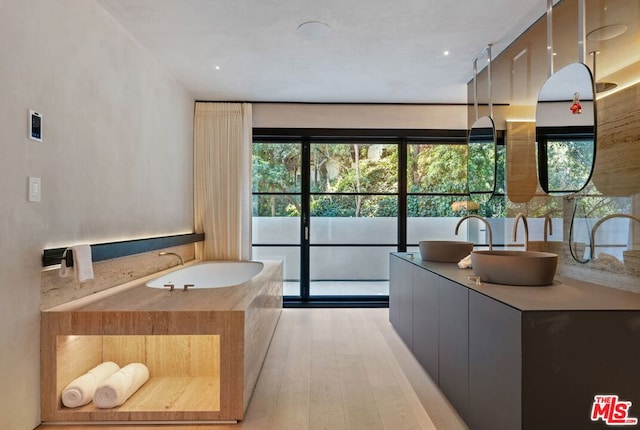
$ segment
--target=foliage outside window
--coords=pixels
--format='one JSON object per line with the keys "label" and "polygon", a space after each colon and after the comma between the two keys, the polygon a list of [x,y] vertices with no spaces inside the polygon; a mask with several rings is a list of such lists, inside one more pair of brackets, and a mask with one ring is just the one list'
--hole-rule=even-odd
{"label": "foliage outside window", "polygon": [[[311,216],[344,217],[396,217],[398,213],[399,144],[383,142],[357,142],[333,141],[329,143],[313,142],[311,146],[311,169],[310,174]],[[415,141],[407,143],[407,217],[453,217],[464,215],[455,209],[453,203],[468,198],[467,183],[467,145],[455,143],[431,143]],[[261,194],[254,197],[254,216],[299,216],[301,212],[299,194],[301,190],[301,162],[299,143],[255,143],[253,154],[253,191]],[[506,214],[506,199],[504,195],[504,145],[498,145],[498,172],[496,194],[488,203],[482,205],[476,212],[488,217],[500,217]]]}
{"label": "foliage outside window", "polygon": [[298,216],[300,212],[300,198],[293,193],[301,193],[301,159],[298,145],[290,143],[254,143],[252,160],[253,172],[253,192],[274,193],[269,195],[262,195],[254,196],[253,211],[253,216]]}
{"label": "foliage outside window", "polygon": [[310,190],[312,195],[311,216],[342,217],[397,217],[397,198],[398,144],[393,144],[352,142],[354,143],[311,143],[311,167]]}

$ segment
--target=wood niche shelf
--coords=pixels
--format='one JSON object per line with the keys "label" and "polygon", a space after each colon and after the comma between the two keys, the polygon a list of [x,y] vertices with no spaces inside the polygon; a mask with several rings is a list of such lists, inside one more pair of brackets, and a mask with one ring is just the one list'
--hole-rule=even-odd
{"label": "wood niche shelf", "polygon": [[65,386],[78,376],[79,369],[91,368],[104,361],[112,361],[121,366],[135,362],[144,363],[149,369],[150,379],[121,406],[108,410],[97,408],[91,403],[81,407],[72,409],[57,405],[63,410],[79,412],[106,412],[197,411],[220,411],[220,335],[176,335],[156,336],[131,335],[129,336],[57,336],[56,344],[58,368],[56,383],[56,395],[60,397]]}

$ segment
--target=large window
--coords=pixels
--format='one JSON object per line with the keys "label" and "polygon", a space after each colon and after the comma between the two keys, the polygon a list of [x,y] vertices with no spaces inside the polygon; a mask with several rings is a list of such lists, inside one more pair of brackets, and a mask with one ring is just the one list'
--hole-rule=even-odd
{"label": "large window", "polygon": [[466,179],[466,131],[445,132],[439,131],[415,132],[414,136],[401,132],[369,132],[363,135],[362,131],[322,131],[254,130],[253,235],[254,258],[283,260],[285,267],[285,297],[288,302],[386,304],[388,300],[388,257],[390,252],[410,250],[425,235],[452,236],[454,227],[442,228],[442,222],[449,224],[461,215],[454,202],[465,199]]}

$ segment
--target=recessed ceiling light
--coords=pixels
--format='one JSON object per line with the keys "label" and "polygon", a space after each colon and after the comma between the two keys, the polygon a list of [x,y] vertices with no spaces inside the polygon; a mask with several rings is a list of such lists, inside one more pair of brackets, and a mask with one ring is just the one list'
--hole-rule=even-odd
{"label": "recessed ceiling light", "polygon": [[587,39],[593,41],[602,41],[612,39],[621,35],[627,31],[628,27],[623,24],[614,24],[600,27],[592,31],[587,34]]}
{"label": "recessed ceiling light", "polygon": [[329,25],[325,23],[318,21],[308,21],[304,22],[297,27],[297,32],[302,35],[305,39],[312,40],[321,39],[326,37],[329,35],[330,29]]}
{"label": "recessed ceiling light", "polygon": [[449,51],[444,51],[443,54],[444,56],[448,56],[449,55]]}
{"label": "recessed ceiling light", "polygon": [[220,66],[215,66],[215,70],[220,70]]}

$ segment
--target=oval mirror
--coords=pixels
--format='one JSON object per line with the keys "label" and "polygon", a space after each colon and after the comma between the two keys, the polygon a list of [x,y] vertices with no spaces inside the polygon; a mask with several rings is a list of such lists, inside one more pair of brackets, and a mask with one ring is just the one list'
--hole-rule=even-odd
{"label": "oval mirror", "polygon": [[468,151],[467,174],[468,187],[471,200],[480,203],[486,203],[493,195],[495,191],[496,181],[496,134],[493,118],[485,116],[476,120],[470,129],[468,141]]}
{"label": "oval mirror", "polygon": [[540,91],[536,109],[536,132],[538,171],[538,178],[542,189],[549,195],[560,196],[573,194],[582,190],[590,180],[593,170],[596,146],[594,84],[591,72],[587,66],[581,63],[573,63],[563,68],[548,78]]}

